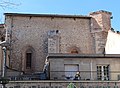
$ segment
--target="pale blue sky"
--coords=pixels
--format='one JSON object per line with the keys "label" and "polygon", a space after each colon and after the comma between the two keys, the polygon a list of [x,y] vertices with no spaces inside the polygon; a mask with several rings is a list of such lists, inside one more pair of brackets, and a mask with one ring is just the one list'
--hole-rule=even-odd
{"label": "pale blue sky", "polygon": [[[34,13],[39,14],[60,14],[77,15],[87,15],[91,12],[100,10],[104,10],[112,12],[113,19],[111,20],[112,22],[112,26],[115,30],[119,30],[120,32],[120,0],[8,0],[16,4],[18,4],[18,6],[13,6],[9,8],[4,9],[0,8],[0,20],[4,20],[3,15],[3,13],[7,12],[10,13],[8,12],[12,13],[10,12],[19,13],[29,13],[36,14]],[[0,0],[0,2],[2,1],[4,0]]]}

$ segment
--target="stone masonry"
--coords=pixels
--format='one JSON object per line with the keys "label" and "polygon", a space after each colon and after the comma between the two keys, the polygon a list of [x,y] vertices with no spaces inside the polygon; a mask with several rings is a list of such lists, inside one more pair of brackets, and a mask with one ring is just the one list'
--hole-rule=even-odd
{"label": "stone masonry", "polygon": [[[5,24],[7,27],[10,34],[10,51],[9,66],[20,71],[30,72],[39,72],[43,70],[44,63],[47,55],[49,53],[71,53],[71,50],[77,50],[73,52],[76,52],[80,54],[90,54],[103,53],[105,44],[106,42],[107,31],[111,29],[110,20],[111,12],[101,11],[97,11],[99,12],[94,12],[87,16],[77,15],[79,16],[73,15],[59,15],[31,14],[25,14],[9,13],[5,13]],[[26,51],[31,49],[32,53],[32,65],[31,69],[27,69],[26,66]],[[51,37],[47,34],[51,31],[55,31],[59,33],[56,38]],[[54,40],[55,38],[55,42],[51,43],[47,41]],[[55,51],[51,52],[52,48],[54,48],[53,50]],[[50,47],[51,44],[51,49]]]}

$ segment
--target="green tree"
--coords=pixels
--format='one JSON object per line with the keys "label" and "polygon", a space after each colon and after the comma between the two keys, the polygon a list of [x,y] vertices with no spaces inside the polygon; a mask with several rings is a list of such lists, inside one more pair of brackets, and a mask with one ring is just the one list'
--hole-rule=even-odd
{"label": "green tree", "polygon": [[78,88],[72,83],[71,83],[66,87],[69,88]]}

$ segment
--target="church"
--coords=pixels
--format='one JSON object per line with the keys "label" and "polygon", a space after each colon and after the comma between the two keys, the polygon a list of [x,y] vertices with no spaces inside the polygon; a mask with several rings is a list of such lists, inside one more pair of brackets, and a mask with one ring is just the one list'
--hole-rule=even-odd
{"label": "church", "polygon": [[[6,70],[8,76],[20,76],[22,72],[22,74],[32,74],[36,73],[43,72],[44,67],[48,61],[49,66],[47,68],[47,74],[48,78],[46,79],[55,80],[74,80],[74,75],[75,77],[76,72],[80,72],[81,80],[119,80],[120,78],[120,53],[115,53],[114,49],[111,48],[115,46],[114,42],[112,45],[109,40],[113,37],[108,36],[109,34],[114,35],[119,37],[119,32],[115,33],[116,32],[112,30],[111,23],[112,13],[107,11],[99,10],[101,11],[92,12],[88,15],[67,15],[39,14],[33,14],[11,13],[5,13],[5,23],[0,25],[0,29],[1,35],[0,33],[1,42],[6,41],[9,43],[6,47],[7,51],[5,52],[7,53],[6,66],[11,69]],[[0,56],[0,68],[2,71],[3,53],[2,47],[1,45]]]}

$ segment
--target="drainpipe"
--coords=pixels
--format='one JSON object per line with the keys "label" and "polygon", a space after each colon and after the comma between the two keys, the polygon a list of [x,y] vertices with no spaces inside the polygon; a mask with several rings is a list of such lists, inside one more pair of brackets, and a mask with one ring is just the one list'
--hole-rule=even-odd
{"label": "drainpipe", "polygon": [[6,75],[6,47],[1,48],[3,49],[3,63],[2,74],[3,79]]}
{"label": "drainpipe", "polygon": [[5,75],[6,77],[6,47],[4,47],[2,48],[3,52],[3,63],[2,72],[2,88],[6,88],[5,85],[6,83],[3,82],[4,81],[6,80]]}
{"label": "drainpipe", "polygon": [[91,75],[90,76],[91,80],[93,80],[93,76],[92,69],[92,59],[90,64],[91,70]]}

